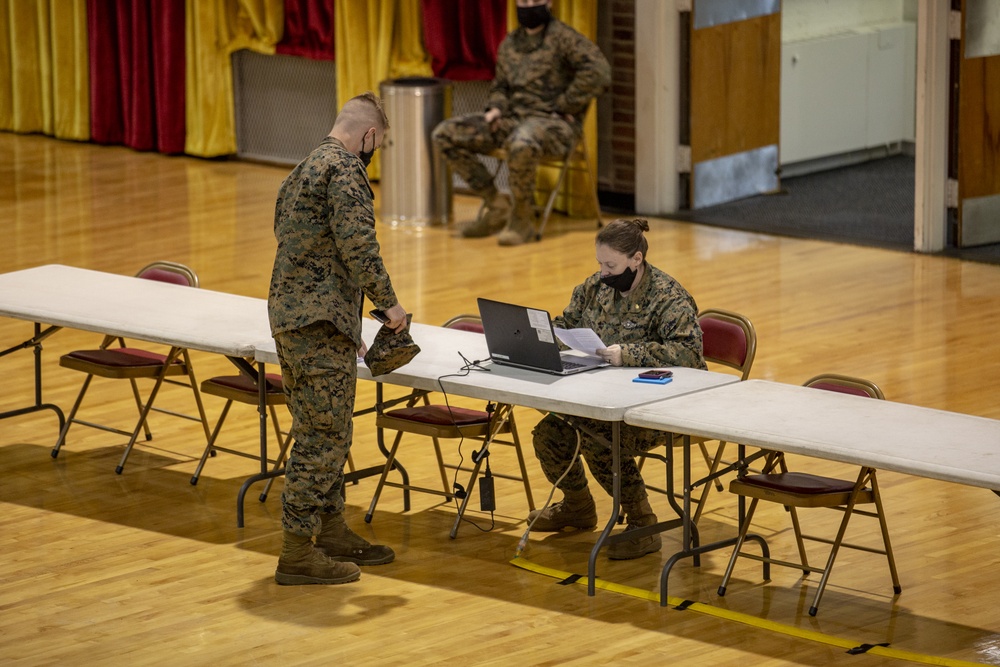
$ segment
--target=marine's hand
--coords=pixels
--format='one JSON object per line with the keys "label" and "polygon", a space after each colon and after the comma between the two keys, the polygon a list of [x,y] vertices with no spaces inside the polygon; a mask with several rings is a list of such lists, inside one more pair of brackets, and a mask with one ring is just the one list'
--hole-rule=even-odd
{"label": "marine's hand", "polygon": [[623,366],[621,346],[617,344],[605,348],[597,350],[597,355],[613,366]]}
{"label": "marine's hand", "polygon": [[397,334],[406,329],[407,323],[406,312],[400,304],[397,304],[384,311],[389,320],[389,322],[385,325],[391,329]]}
{"label": "marine's hand", "polygon": [[358,347],[357,356],[362,359],[366,354],[368,349],[367,345],[363,340],[359,349]]}
{"label": "marine's hand", "polygon": [[500,110],[496,108],[489,108],[484,114],[484,119],[487,124],[491,130],[495,130],[495,124],[499,119],[502,115]]}

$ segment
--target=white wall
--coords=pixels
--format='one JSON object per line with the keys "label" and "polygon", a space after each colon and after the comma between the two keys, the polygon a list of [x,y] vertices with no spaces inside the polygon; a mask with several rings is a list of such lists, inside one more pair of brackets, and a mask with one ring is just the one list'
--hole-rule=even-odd
{"label": "white wall", "polygon": [[903,21],[907,10],[905,0],[782,0],[782,41],[798,41],[851,31],[856,29]]}
{"label": "white wall", "polygon": [[914,141],[916,32],[910,0],[785,0],[782,6],[781,137],[781,165],[823,160]]}

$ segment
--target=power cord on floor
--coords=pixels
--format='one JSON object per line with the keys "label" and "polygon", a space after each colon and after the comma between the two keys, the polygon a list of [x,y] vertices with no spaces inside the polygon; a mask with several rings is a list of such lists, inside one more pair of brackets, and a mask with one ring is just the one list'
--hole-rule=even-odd
{"label": "power cord on floor", "polygon": [[575,464],[580,454],[582,440],[580,431],[575,429],[576,437],[576,444],[574,452],[567,467],[553,484],[546,500],[543,506],[536,516],[529,522],[524,533],[520,539],[515,550],[515,558],[520,557],[526,547],[531,530],[538,517],[549,507],[555,492],[559,485]]}

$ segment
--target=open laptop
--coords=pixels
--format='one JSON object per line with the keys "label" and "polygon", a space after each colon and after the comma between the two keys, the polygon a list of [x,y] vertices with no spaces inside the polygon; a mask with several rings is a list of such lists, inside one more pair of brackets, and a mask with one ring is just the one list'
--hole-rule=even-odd
{"label": "open laptop", "polygon": [[495,363],[560,375],[568,375],[608,365],[605,361],[596,357],[582,356],[560,351],[548,311],[479,298],[478,305],[488,348],[491,359]]}

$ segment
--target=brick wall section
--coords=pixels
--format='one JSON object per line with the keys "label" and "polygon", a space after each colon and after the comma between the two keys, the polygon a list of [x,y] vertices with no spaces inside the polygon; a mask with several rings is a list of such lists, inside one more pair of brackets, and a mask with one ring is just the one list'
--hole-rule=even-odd
{"label": "brick wall section", "polygon": [[602,147],[610,149],[610,155],[601,156],[601,189],[620,194],[634,195],[635,189],[635,29],[635,0],[612,0],[600,3],[601,20],[605,27],[604,32],[606,43],[601,44],[612,66],[612,86],[607,95],[608,103],[602,106],[602,113],[609,114],[611,118],[602,118],[601,130],[611,135],[603,137]]}

